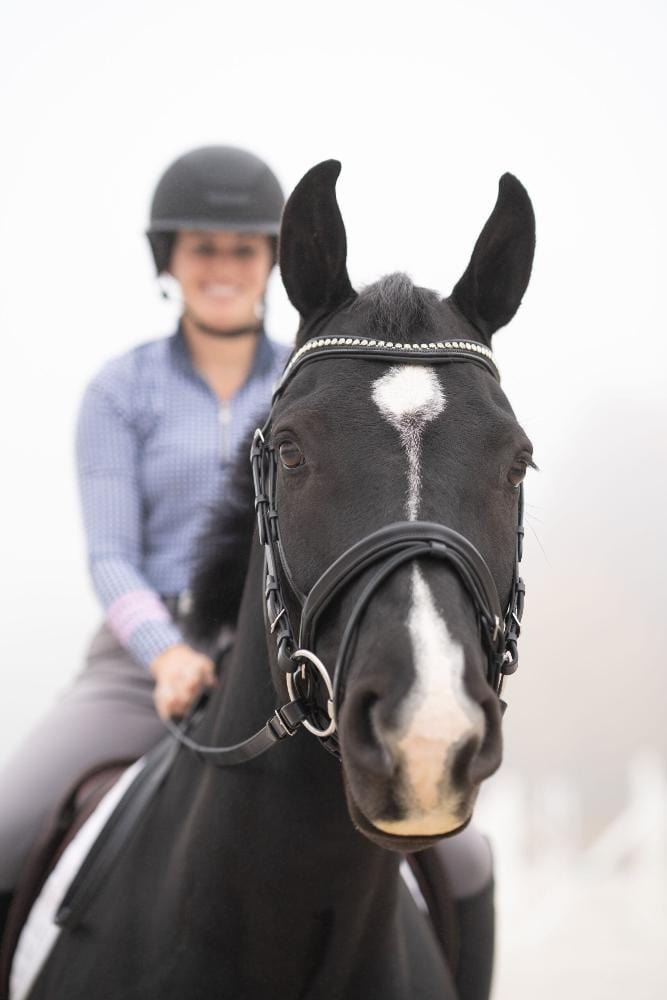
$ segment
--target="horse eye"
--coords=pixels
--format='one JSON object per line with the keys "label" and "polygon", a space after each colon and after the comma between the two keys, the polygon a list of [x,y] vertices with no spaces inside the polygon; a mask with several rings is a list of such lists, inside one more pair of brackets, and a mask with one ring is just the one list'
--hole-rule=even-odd
{"label": "horse eye", "polygon": [[508,474],[508,480],[514,488],[518,488],[524,480],[527,469],[527,462],[516,460],[514,464],[511,468]]}
{"label": "horse eye", "polygon": [[282,465],[288,469],[294,469],[301,465],[305,462],[305,457],[299,446],[292,442],[286,441],[279,444],[279,454]]}

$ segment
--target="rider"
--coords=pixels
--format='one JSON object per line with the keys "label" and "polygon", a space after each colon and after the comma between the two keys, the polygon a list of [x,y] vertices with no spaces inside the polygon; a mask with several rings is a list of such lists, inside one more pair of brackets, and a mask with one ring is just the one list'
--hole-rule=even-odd
{"label": "rider", "polygon": [[173,335],[143,344],[106,364],[87,388],[80,411],[77,436],[78,472],[92,583],[104,609],[104,621],[94,637],[82,671],[0,773],[0,936],[19,869],[44,820],[74,781],[90,768],[108,760],[139,757],[165,735],[159,716],[183,714],[201,685],[214,682],[212,658],[186,643],[181,630],[193,551],[210,509],[225,492],[236,448],[268,407],[273,386],[290,349],[267,338],[263,324],[265,291],[276,257],[283,194],[275,175],[259,157],[238,148],[218,146],[189,151],[169,166],[155,189],[147,234],[158,275],[177,287],[183,313]]}

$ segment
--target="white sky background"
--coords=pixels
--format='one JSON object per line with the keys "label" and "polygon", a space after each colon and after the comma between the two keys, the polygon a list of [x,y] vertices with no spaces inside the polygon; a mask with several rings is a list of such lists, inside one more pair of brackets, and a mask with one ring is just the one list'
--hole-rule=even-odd
{"label": "white sky background", "polygon": [[[512,682],[506,765],[538,783],[543,773],[560,771],[584,783],[593,819],[610,815],[623,796],[625,760],[644,745],[667,751],[664,721],[665,401],[665,82],[666,9],[662,3],[590,0],[408,3],[246,3],[40,0],[33,4],[6,3],[0,26],[0,326],[3,345],[0,378],[1,492],[0,760],[81,663],[85,645],[100,616],[87,579],[73,462],[73,428],[85,382],[109,356],[173,328],[173,306],[160,302],[143,233],[153,186],[165,165],[186,149],[213,142],[244,145],[270,160],[288,192],[316,161],[333,156],[344,163],[338,193],[348,232],[350,274],[357,287],[391,270],[405,270],[419,283],[448,293],[467,263],[472,246],[495,201],[498,177],[507,169],[521,178],[534,202],[539,237],[533,277],[520,313],[495,339],[506,391],[534,442],[541,473],[529,477],[527,558],[528,607],[521,669]],[[274,280],[268,326],[278,337],[291,338],[296,318]]]}

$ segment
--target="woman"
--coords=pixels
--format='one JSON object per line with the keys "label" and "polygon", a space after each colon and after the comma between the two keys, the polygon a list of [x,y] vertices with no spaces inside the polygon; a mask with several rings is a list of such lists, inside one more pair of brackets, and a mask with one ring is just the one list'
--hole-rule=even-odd
{"label": "woman", "polygon": [[236,446],[267,408],[273,386],[286,360],[288,348],[268,340],[263,328],[264,296],[275,259],[283,194],[271,169],[253,154],[230,147],[208,147],[184,154],[167,169],[154,192],[148,235],[158,274],[169,274],[179,285],[183,314],[174,335],[144,344],[109,362],[87,387],[79,418],[77,440],[78,470],[92,581],[104,609],[104,621],[93,640],[82,672],[0,774],[0,935],[19,868],[44,819],[80,774],[105,760],[141,756],[165,734],[159,717],[182,714],[203,685],[215,683],[212,658],[184,642],[180,626],[187,603],[187,587],[196,540],[212,506],[224,493]]}

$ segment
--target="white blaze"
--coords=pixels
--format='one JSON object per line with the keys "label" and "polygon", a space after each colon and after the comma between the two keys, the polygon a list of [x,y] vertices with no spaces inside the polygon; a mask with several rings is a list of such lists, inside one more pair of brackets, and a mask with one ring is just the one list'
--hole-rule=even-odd
{"label": "white blaze", "polygon": [[[482,742],[485,726],[483,710],[468,694],[464,685],[464,656],[462,647],[452,637],[434,602],[431,592],[419,568],[414,564],[412,574],[412,606],[408,620],[415,672],[414,683],[402,706],[400,721],[395,731],[383,734],[387,747],[401,763],[405,784],[407,817],[397,821],[376,822],[378,828],[393,834],[426,835],[446,832],[460,824],[459,795],[451,783],[450,773],[452,761],[458,749],[473,736]],[[393,368],[375,383],[372,390],[373,400],[387,420],[398,430],[408,460],[408,491],[406,513],[409,520],[417,520],[421,498],[421,462],[423,433],[426,425],[444,410],[446,399],[434,370],[427,367],[407,365]]]}
{"label": "white blaze", "polygon": [[387,746],[401,763],[405,783],[407,816],[399,821],[377,821],[376,825],[385,832],[407,835],[428,835],[446,832],[460,825],[459,794],[451,782],[451,769],[454,757],[463,744],[473,737],[482,742],[485,725],[483,709],[468,695],[464,685],[464,655],[462,647],[454,640],[436,607],[431,592],[418,567],[413,565],[412,579],[413,603],[408,620],[415,670],[415,682],[401,709],[401,718],[395,733],[384,733]]}
{"label": "white blaze", "polygon": [[433,368],[415,365],[407,365],[393,368],[374,383],[372,391],[373,399],[383,415],[398,432],[408,460],[408,494],[406,504],[407,519],[416,521],[421,497],[421,461],[423,432],[426,424],[436,418],[445,408],[445,397],[436,374]]}

